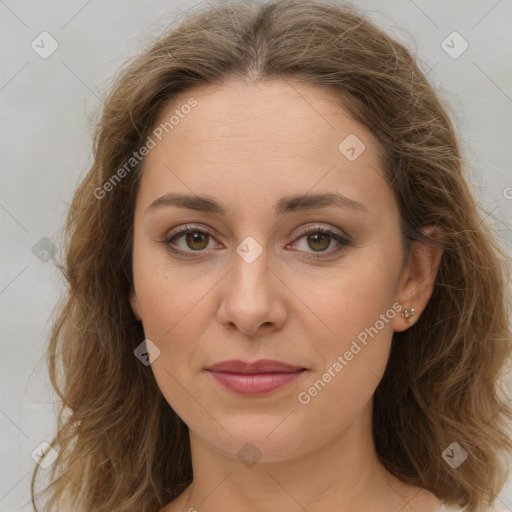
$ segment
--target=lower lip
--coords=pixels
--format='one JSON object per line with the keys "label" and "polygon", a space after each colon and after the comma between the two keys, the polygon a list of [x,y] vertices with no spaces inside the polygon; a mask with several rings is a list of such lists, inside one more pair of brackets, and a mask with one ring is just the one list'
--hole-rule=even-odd
{"label": "lower lip", "polygon": [[226,388],[237,393],[247,395],[263,395],[284,387],[291,383],[303,374],[304,370],[295,372],[283,373],[247,374],[237,374],[213,371],[209,371],[214,378],[222,385]]}

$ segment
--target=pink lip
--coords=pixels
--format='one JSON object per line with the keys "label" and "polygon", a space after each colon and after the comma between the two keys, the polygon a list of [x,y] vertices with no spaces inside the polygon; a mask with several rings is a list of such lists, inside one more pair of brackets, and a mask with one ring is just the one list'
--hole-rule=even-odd
{"label": "pink lip", "polygon": [[232,391],[240,394],[251,395],[266,394],[283,387],[289,384],[303,374],[306,369],[302,367],[292,365],[280,361],[270,360],[260,360],[250,363],[239,360],[231,360],[215,364],[207,369],[216,380],[223,386]]}

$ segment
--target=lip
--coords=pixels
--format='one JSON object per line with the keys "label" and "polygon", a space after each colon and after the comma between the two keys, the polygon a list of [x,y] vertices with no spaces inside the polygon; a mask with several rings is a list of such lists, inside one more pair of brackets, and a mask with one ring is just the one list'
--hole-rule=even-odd
{"label": "lip", "polygon": [[207,368],[206,369],[219,384],[236,393],[246,395],[263,395],[285,387],[305,373],[306,368],[274,360],[260,360],[253,362],[247,362],[240,360],[230,360],[218,363]]}
{"label": "lip", "polygon": [[261,359],[253,362],[246,362],[242,360],[228,360],[217,363],[207,368],[207,370],[227,373],[248,374],[277,373],[290,373],[305,369],[304,367],[292,365],[278,360]]}

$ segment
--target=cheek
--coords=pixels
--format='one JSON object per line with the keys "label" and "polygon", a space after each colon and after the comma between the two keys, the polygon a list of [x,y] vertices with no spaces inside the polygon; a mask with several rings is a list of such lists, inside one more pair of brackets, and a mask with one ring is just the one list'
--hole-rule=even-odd
{"label": "cheek", "polygon": [[141,275],[140,291],[138,293],[143,310],[144,334],[158,346],[160,353],[151,365],[152,370],[158,386],[166,400],[187,425],[200,421],[207,425],[211,418],[203,417],[205,412],[192,397],[201,397],[200,389],[196,389],[197,381],[192,376],[199,370],[200,362],[204,361],[204,346],[202,351],[197,341],[205,338],[206,327],[204,320],[213,316],[214,312],[208,309],[208,304],[205,298],[205,279],[188,279],[175,270],[170,271],[164,266],[154,266]]}
{"label": "cheek", "polygon": [[147,338],[151,339],[158,345],[165,360],[172,362],[174,366],[180,366],[185,360],[189,366],[191,361],[195,360],[194,354],[196,349],[197,340],[204,338],[207,323],[215,314],[211,303],[208,299],[208,290],[216,284],[210,277],[202,279],[187,279],[182,276],[178,277],[176,271],[170,272],[163,269],[160,273],[158,267],[153,271],[149,271],[138,293],[143,312],[144,331]]}
{"label": "cheek", "polygon": [[[302,390],[305,394],[301,403],[308,402],[314,415],[329,421],[339,422],[342,417],[353,417],[357,409],[364,406],[373,394],[384,372],[389,356],[393,332],[393,321],[400,306],[395,300],[400,254],[397,250],[383,248],[379,251],[374,250],[359,254],[358,258],[346,263],[345,267],[315,286],[301,292],[307,299],[307,304],[321,319],[321,335],[314,346],[321,363]],[[339,409],[329,410],[329,404],[335,404]],[[327,407],[325,413],[320,412]]]}
{"label": "cheek", "polygon": [[142,310],[145,333],[148,338],[154,338],[163,342],[174,337],[176,332],[182,328],[183,323],[187,323],[189,315],[194,315],[203,308],[202,299],[209,288],[215,285],[215,279],[211,272],[204,272],[201,276],[197,275],[197,267],[189,266],[170,257],[165,248],[160,246],[153,242],[142,240],[134,249],[134,277],[137,296]]}
{"label": "cheek", "polygon": [[[392,306],[395,301],[399,268],[397,255],[389,250],[388,253],[373,250],[365,252],[362,251],[353,257],[349,258],[337,269],[332,269],[321,277],[316,276],[309,278],[295,278],[294,291],[302,300],[306,306],[303,318],[309,317],[314,320],[319,329],[318,334],[322,336],[322,350],[329,352],[341,350],[363,331],[372,326],[390,309],[388,317],[394,313]],[[390,333],[391,323],[386,321],[383,327],[379,321],[379,329]]]}
{"label": "cheek", "polygon": [[[160,389],[169,403],[183,419],[187,418],[191,405],[189,393],[195,393],[194,382],[190,382],[192,373],[201,370],[205,360],[204,346],[200,346],[199,340],[208,340],[208,327],[215,313],[209,294],[219,280],[216,272],[206,271],[199,276],[193,266],[186,268],[183,264],[179,267],[162,251],[147,251],[147,256],[141,252],[138,259],[134,258],[135,266],[135,284],[143,315],[144,335],[157,345],[160,352],[151,367]],[[215,347],[208,346],[208,354],[215,359]]]}
{"label": "cheek", "polygon": [[296,427],[310,433],[309,439],[297,438],[299,445],[294,448],[300,451],[310,444],[321,445],[324,439],[329,438],[350,427],[353,421],[367,408],[384,373],[389,357],[393,332],[392,320],[398,313],[392,307],[390,294],[377,286],[381,280],[376,275],[374,280],[367,276],[364,280],[353,278],[343,282],[351,292],[343,295],[336,291],[338,299],[325,300],[321,309],[323,318],[335,335],[326,336],[318,342],[317,349],[321,364],[299,390],[295,398],[297,402],[295,418],[304,424]]}

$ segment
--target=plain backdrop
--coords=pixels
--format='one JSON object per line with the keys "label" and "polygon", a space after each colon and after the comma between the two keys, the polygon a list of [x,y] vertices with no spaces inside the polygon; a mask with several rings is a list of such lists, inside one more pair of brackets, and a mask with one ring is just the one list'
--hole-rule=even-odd
{"label": "plain backdrop", "polygon": [[[50,317],[63,288],[53,260],[51,248],[61,227],[75,187],[91,163],[91,118],[100,106],[99,97],[118,68],[126,59],[136,55],[143,42],[173,19],[173,14],[193,7],[197,1],[104,1],[100,0],[28,1],[0,0],[0,95],[1,121],[0,158],[1,180],[0,203],[1,251],[0,295],[1,311],[0,380],[0,511],[29,511],[29,485],[34,463],[31,454],[44,441],[50,441],[55,433],[55,398],[49,386],[46,367],[42,355],[48,341]],[[475,193],[487,209],[500,240],[510,254],[512,209],[512,14],[512,0],[397,0],[391,1],[359,0],[352,3],[362,7],[390,33],[413,50],[441,95],[450,105],[468,165],[467,172]],[[506,510],[512,510],[511,479],[497,503]],[[45,52],[58,43],[58,48],[47,58],[41,57],[40,38],[45,37]]]}

